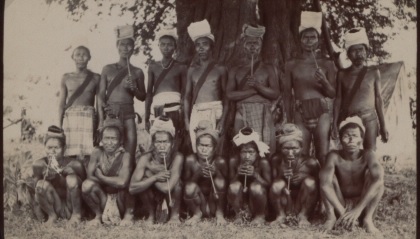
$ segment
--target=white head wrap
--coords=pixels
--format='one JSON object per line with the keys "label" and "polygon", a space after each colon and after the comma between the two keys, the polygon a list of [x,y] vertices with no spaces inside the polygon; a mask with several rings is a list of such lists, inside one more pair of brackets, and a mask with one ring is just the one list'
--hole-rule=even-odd
{"label": "white head wrap", "polygon": [[157,117],[159,118],[156,118],[151,128],[150,129],[150,135],[152,136],[157,132],[165,132],[169,133],[173,138],[175,135],[175,128],[171,119],[162,119],[161,117]]}
{"label": "white head wrap", "polygon": [[206,37],[210,39],[214,42],[215,39],[213,34],[211,33],[211,29],[209,24],[207,20],[205,19],[203,20],[198,22],[194,22],[189,25],[187,30],[189,35],[193,41],[194,43],[198,38],[205,37]]}
{"label": "white head wrap", "polygon": [[156,39],[158,40],[164,36],[166,36],[173,37],[177,42],[178,38],[177,32],[175,28],[162,28],[156,35]]}
{"label": "white head wrap", "polygon": [[363,131],[364,132],[365,132],[365,128],[363,124],[362,119],[358,116],[352,116],[354,117],[349,117],[345,119],[345,120],[341,122],[339,126],[339,130],[341,130],[341,128],[342,128],[346,125],[350,123],[354,123],[361,127]]}
{"label": "white head wrap", "polygon": [[125,39],[132,39],[134,42],[134,30],[133,26],[129,25],[124,25],[126,26],[117,26],[114,30],[116,35],[117,41]]}
{"label": "white head wrap", "polygon": [[319,33],[317,34],[321,34],[322,18],[322,12],[302,11],[301,14],[301,22],[299,28],[299,33],[300,33],[304,30],[309,28],[313,28]]}
{"label": "white head wrap", "polygon": [[350,30],[344,35],[344,40],[345,44],[344,46],[347,52],[351,46],[361,44],[365,44],[366,47],[370,46],[369,45],[369,41],[366,32],[365,28],[354,28]]}
{"label": "white head wrap", "polygon": [[303,133],[295,124],[287,123],[280,128],[279,133],[277,137],[279,137],[278,141],[281,146],[283,143],[295,140],[301,143],[303,142]]}
{"label": "white head wrap", "polygon": [[[265,154],[269,154],[269,146],[260,140],[260,138],[259,134],[252,129],[250,128],[242,128],[236,136],[234,136],[233,141],[237,147],[243,144],[246,144],[253,141],[255,142],[257,146],[259,151],[259,155],[262,157],[265,157]],[[247,130],[249,129],[252,130],[250,134],[245,135],[243,132],[244,129]]]}
{"label": "white head wrap", "polygon": [[244,24],[242,28],[242,32],[241,37],[249,36],[252,37],[257,37],[262,39],[264,34],[265,34],[265,27],[263,26],[257,25],[257,27],[254,27],[250,25],[246,24]]}

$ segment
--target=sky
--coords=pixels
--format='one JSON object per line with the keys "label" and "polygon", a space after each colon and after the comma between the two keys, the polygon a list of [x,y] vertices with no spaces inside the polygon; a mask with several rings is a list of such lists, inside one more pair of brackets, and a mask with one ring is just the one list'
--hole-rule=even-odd
{"label": "sky", "polygon": [[[41,119],[45,128],[49,125],[57,122],[57,114],[58,108],[57,95],[61,78],[63,74],[74,70],[74,63],[71,59],[71,53],[76,46],[84,45],[91,49],[92,57],[88,67],[93,71],[100,73],[103,66],[117,61],[118,55],[115,46],[114,28],[118,25],[132,24],[133,20],[130,15],[122,16],[107,16],[102,18],[97,29],[91,30],[92,26],[99,21],[94,14],[87,14],[80,21],[76,22],[68,18],[68,14],[63,6],[55,4],[47,5],[44,0],[7,0],[5,12],[4,29],[4,107],[12,104],[13,112],[9,115],[12,120],[20,117],[20,107],[28,107],[28,115],[37,120]],[[386,43],[385,48],[393,55],[387,62],[405,61],[407,70],[416,67],[416,55],[417,39],[416,31],[404,31],[393,40]],[[132,64],[141,67],[146,73],[145,59],[138,55],[131,58]],[[13,126],[4,131],[5,136],[16,136],[19,132],[19,127]],[[143,104],[137,101],[135,110],[142,111]],[[156,46],[152,53],[156,58],[159,54]],[[38,84],[33,85],[34,77]],[[23,96],[24,102],[19,101]]]}

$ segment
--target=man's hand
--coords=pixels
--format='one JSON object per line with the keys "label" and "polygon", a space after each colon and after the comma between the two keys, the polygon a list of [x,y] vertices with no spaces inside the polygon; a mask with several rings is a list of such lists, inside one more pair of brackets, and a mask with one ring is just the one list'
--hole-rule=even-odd
{"label": "man's hand", "polygon": [[380,131],[381,139],[381,140],[383,143],[387,143],[389,138],[389,134],[386,128],[384,127],[382,127]]}
{"label": "man's hand", "polygon": [[337,220],[336,225],[341,225],[348,230],[350,230],[357,225],[358,225],[358,219],[360,215],[362,210],[359,210],[357,207],[345,213]]}
{"label": "man's hand", "polygon": [[328,83],[328,82],[327,78],[325,74],[322,70],[323,69],[319,68],[315,71],[315,76],[314,74],[315,80],[316,78],[318,82],[323,86]]}
{"label": "man's hand", "polygon": [[159,173],[154,176],[155,177],[157,182],[165,182],[170,179],[170,171],[163,171]]}
{"label": "man's hand", "polygon": [[238,170],[238,174],[239,174],[247,176],[253,176],[254,174],[255,168],[253,167],[255,166],[244,164],[240,166]]}
{"label": "man's hand", "polygon": [[291,183],[295,185],[297,185],[303,181],[303,180],[309,175],[305,174],[299,172],[295,174],[291,177]]}
{"label": "man's hand", "polygon": [[127,76],[124,86],[126,86],[124,87],[132,91],[135,91],[137,88],[136,80],[135,82],[132,78],[132,76]]}
{"label": "man's hand", "polygon": [[146,164],[146,168],[152,172],[154,174],[161,173],[159,172],[166,171],[164,165],[157,165],[150,162]]}
{"label": "man's hand", "polygon": [[102,179],[104,176],[103,172],[102,171],[99,167],[100,166],[98,166],[95,171],[95,175],[98,179]]}
{"label": "man's hand", "polygon": [[284,169],[283,167],[282,172],[283,170],[283,174],[286,179],[288,178],[292,178],[294,176],[293,171],[293,169],[292,168],[288,168]]}
{"label": "man's hand", "polygon": [[250,76],[246,78],[248,79],[247,80],[246,85],[253,88],[257,87],[259,83],[258,82],[257,80],[256,82],[255,76]]}
{"label": "man's hand", "polygon": [[65,176],[72,174],[76,174],[75,173],[72,167],[67,167],[69,166],[65,167],[64,168],[62,171],[62,175]]}
{"label": "man's hand", "polygon": [[214,176],[215,172],[216,174],[216,169],[214,165],[207,165],[206,163],[206,165],[202,167],[202,173],[205,178],[210,178],[210,175]]}

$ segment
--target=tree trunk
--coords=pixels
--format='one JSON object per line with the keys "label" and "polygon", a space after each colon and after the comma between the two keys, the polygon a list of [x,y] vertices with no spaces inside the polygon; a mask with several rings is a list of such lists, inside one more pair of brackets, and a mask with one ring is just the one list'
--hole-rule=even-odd
{"label": "tree trunk", "polygon": [[260,24],[266,27],[266,32],[264,36],[263,46],[261,54],[264,62],[273,64],[278,71],[286,60],[290,58],[297,49],[298,32],[298,28],[300,21],[301,1],[291,0],[216,0],[176,0],[177,27],[179,36],[178,49],[178,58],[180,61],[189,62],[193,56],[194,52],[193,43],[188,35],[187,28],[191,22],[199,21],[206,19],[209,21],[212,31],[215,36],[215,44],[214,55],[215,59],[229,67],[238,63],[243,56],[242,47],[240,40],[243,24],[248,23]]}

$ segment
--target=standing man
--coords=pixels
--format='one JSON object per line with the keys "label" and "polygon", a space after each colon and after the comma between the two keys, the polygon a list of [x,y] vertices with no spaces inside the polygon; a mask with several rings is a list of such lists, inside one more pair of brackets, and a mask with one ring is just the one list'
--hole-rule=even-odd
{"label": "standing man", "polygon": [[238,134],[233,139],[234,143],[238,148],[238,152],[229,161],[229,170],[230,184],[228,190],[228,201],[235,212],[236,216],[236,222],[240,222],[241,218],[239,213],[247,204],[253,217],[252,224],[261,225],[265,222],[265,214],[267,203],[267,195],[269,187],[271,183],[271,171],[270,164],[266,157],[269,153],[269,146],[260,140],[260,136],[252,129],[247,127],[240,130]]}
{"label": "standing man", "polygon": [[[331,124],[331,117],[329,113],[328,101],[335,97],[335,80],[336,70],[333,61],[321,57],[317,52],[319,45],[319,37],[321,33],[322,17],[322,12],[302,12],[301,17],[301,24],[299,29],[301,44],[301,55],[285,63],[285,73],[284,92],[286,113],[288,118],[288,122],[296,124],[301,130],[303,134],[303,154],[309,156],[310,144],[313,139],[315,149],[316,157],[322,165],[328,152],[329,142],[329,135]],[[292,96],[292,89],[293,90],[294,102]]]}
{"label": "standing man", "polygon": [[213,129],[210,121],[203,120],[199,122],[196,131],[196,153],[189,155],[186,159],[183,174],[183,178],[185,183],[184,192],[184,199],[190,212],[192,212],[192,217],[185,222],[189,224],[194,224],[200,221],[202,216],[212,217],[215,216],[217,225],[226,224],[223,214],[225,209],[228,172],[228,165],[225,159],[215,155],[215,151],[219,137],[218,131]]}
{"label": "standing man", "polygon": [[280,93],[279,84],[273,66],[263,63],[260,54],[263,36],[265,32],[265,27],[259,26],[255,27],[244,23],[241,37],[246,57],[244,64],[232,68],[229,72],[229,78],[227,88],[227,95],[228,99],[236,102],[236,112],[234,126],[235,133],[239,132],[240,129],[246,126],[252,128],[262,137],[262,141],[270,146],[270,152],[274,153],[276,148],[274,123],[271,110],[272,102],[277,99]]}
{"label": "standing man", "polygon": [[92,72],[86,68],[91,57],[89,49],[84,46],[80,46],[74,49],[72,56],[76,66],[76,71],[64,74],[61,83],[59,110],[59,126],[63,129],[66,136],[66,155],[82,160],[82,161],[87,168],[90,156],[94,147],[94,135],[96,132],[95,120],[96,116],[94,104],[95,102],[95,97],[99,91],[100,75]]}
{"label": "standing man", "polygon": [[99,97],[99,129],[103,126],[104,119],[108,117],[120,119],[124,126],[124,147],[130,154],[131,162],[134,163],[135,152],[137,143],[135,116],[133,96],[143,102],[146,95],[144,83],[144,76],[143,71],[139,68],[135,67],[128,62],[133,53],[135,43],[133,26],[121,26],[116,28],[117,47],[120,58],[117,63],[110,64],[105,66],[102,71],[100,84]]}
{"label": "standing man", "polygon": [[297,213],[298,223],[299,227],[307,226],[310,224],[308,220],[316,205],[318,197],[318,186],[317,186],[319,167],[317,160],[302,154],[302,148],[303,138],[301,130],[294,124],[287,123],[282,126],[279,133],[279,138],[280,154],[273,157],[272,160],[273,183],[270,190],[269,198],[275,209],[277,215],[276,224],[283,225],[285,221],[287,211],[293,211]]}
{"label": "standing man", "polygon": [[334,104],[334,115],[333,128],[334,136],[337,137],[338,133],[337,125],[345,118],[356,115],[360,117],[366,129],[363,144],[364,149],[369,149],[376,150],[376,139],[379,131],[382,141],[386,143],[388,140],[388,132],[385,124],[383,102],[381,95],[380,72],[376,67],[368,67],[364,65],[367,57],[369,42],[364,28],[355,28],[348,31],[345,37],[345,47],[349,59],[351,60],[352,64],[349,68],[339,72],[337,86],[337,97]]}
{"label": "standing man", "polygon": [[[82,191],[85,201],[95,214],[95,218],[88,224],[92,226],[98,226],[102,222],[106,224],[117,225],[133,225],[133,204],[129,197],[131,197],[128,192],[128,185],[132,171],[129,153],[124,150],[123,146],[123,135],[124,129],[120,120],[111,118],[105,120],[101,132],[101,140],[102,146],[95,149],[91,157],[88,167],[87,174],[87,178],[82,185]],[[124,215],[122,222],[121,215]]]}
{"label": "standing man", "polygon": [[[327,213],[327,220],[324,225],[327,231],[332,230],[335,225],[343,225],[344,228],[351,229],[360,223],[368,232],[375,233],[380,232],[373,224],[374,213],[384,192],[384,171],[375,154],[372,149],[359,149],[362,145],[365,129],[361,119],[357,116],[347,118],[345,121],[340,123],[339,134],[339,138],[342,145],[342,150],[336,151],[331,151],[328,155],[325,163],[320,172],[320,182],[321,192],[329,205],[325,208],[332,208]],[[338,221],[335,213],[337,211]]]}
{"label": "standing man", "polygon": [[182,187],[180,179],[184,161],[184,157],[181,153],[172,151],[175,138],[175,129],[171,120],[165,117],[159,117],[154,122],[150,130],[152,141],[152,151],[143,154],[139,159],[134,172],[131,178],[129,189],[130,194],[135,195],[139,195],[143,205],[148,211],[148,223],[153,224],[157,216],[156,210],[162,203],[166,203],[165,207],[170,208],[169,223],[174,224],[179,224],[179,212],[182,195]]}
{"label": "standing man", "polygon": [[35,201],[40,207],[42,212],[48,215],[47,224],[52,224],[56,222],[58,218],[70,219],[68,222],[72,225],[79,224],[81,220],[81,193],[80,188],[86,174],[85,169],[80,161],[64,156],[66,144],[65,136],[63,130],[55,126],[50,126],[46,134],[44,143],[45,151],[47,156],[34,161],[32,167],[35,180]]}
{"label": "standing man", "polygon": [[223,135],[228,108],[228,100],[224,96],[226,91],[227,71],[226,67],[218,64],[213,58],[212,51],[214,47],[214,37],[211,33],[210,26],[206,19],[202,21],[191,23],[188,28],[188,32],[195,45],[196,56],[188,69],[187,76],[187,81],[184,102],[184,113],[185,127],[189,132],[193,151],[196,152],[196,142],[194,129],[201,120],[210,120],[213,126]]}

